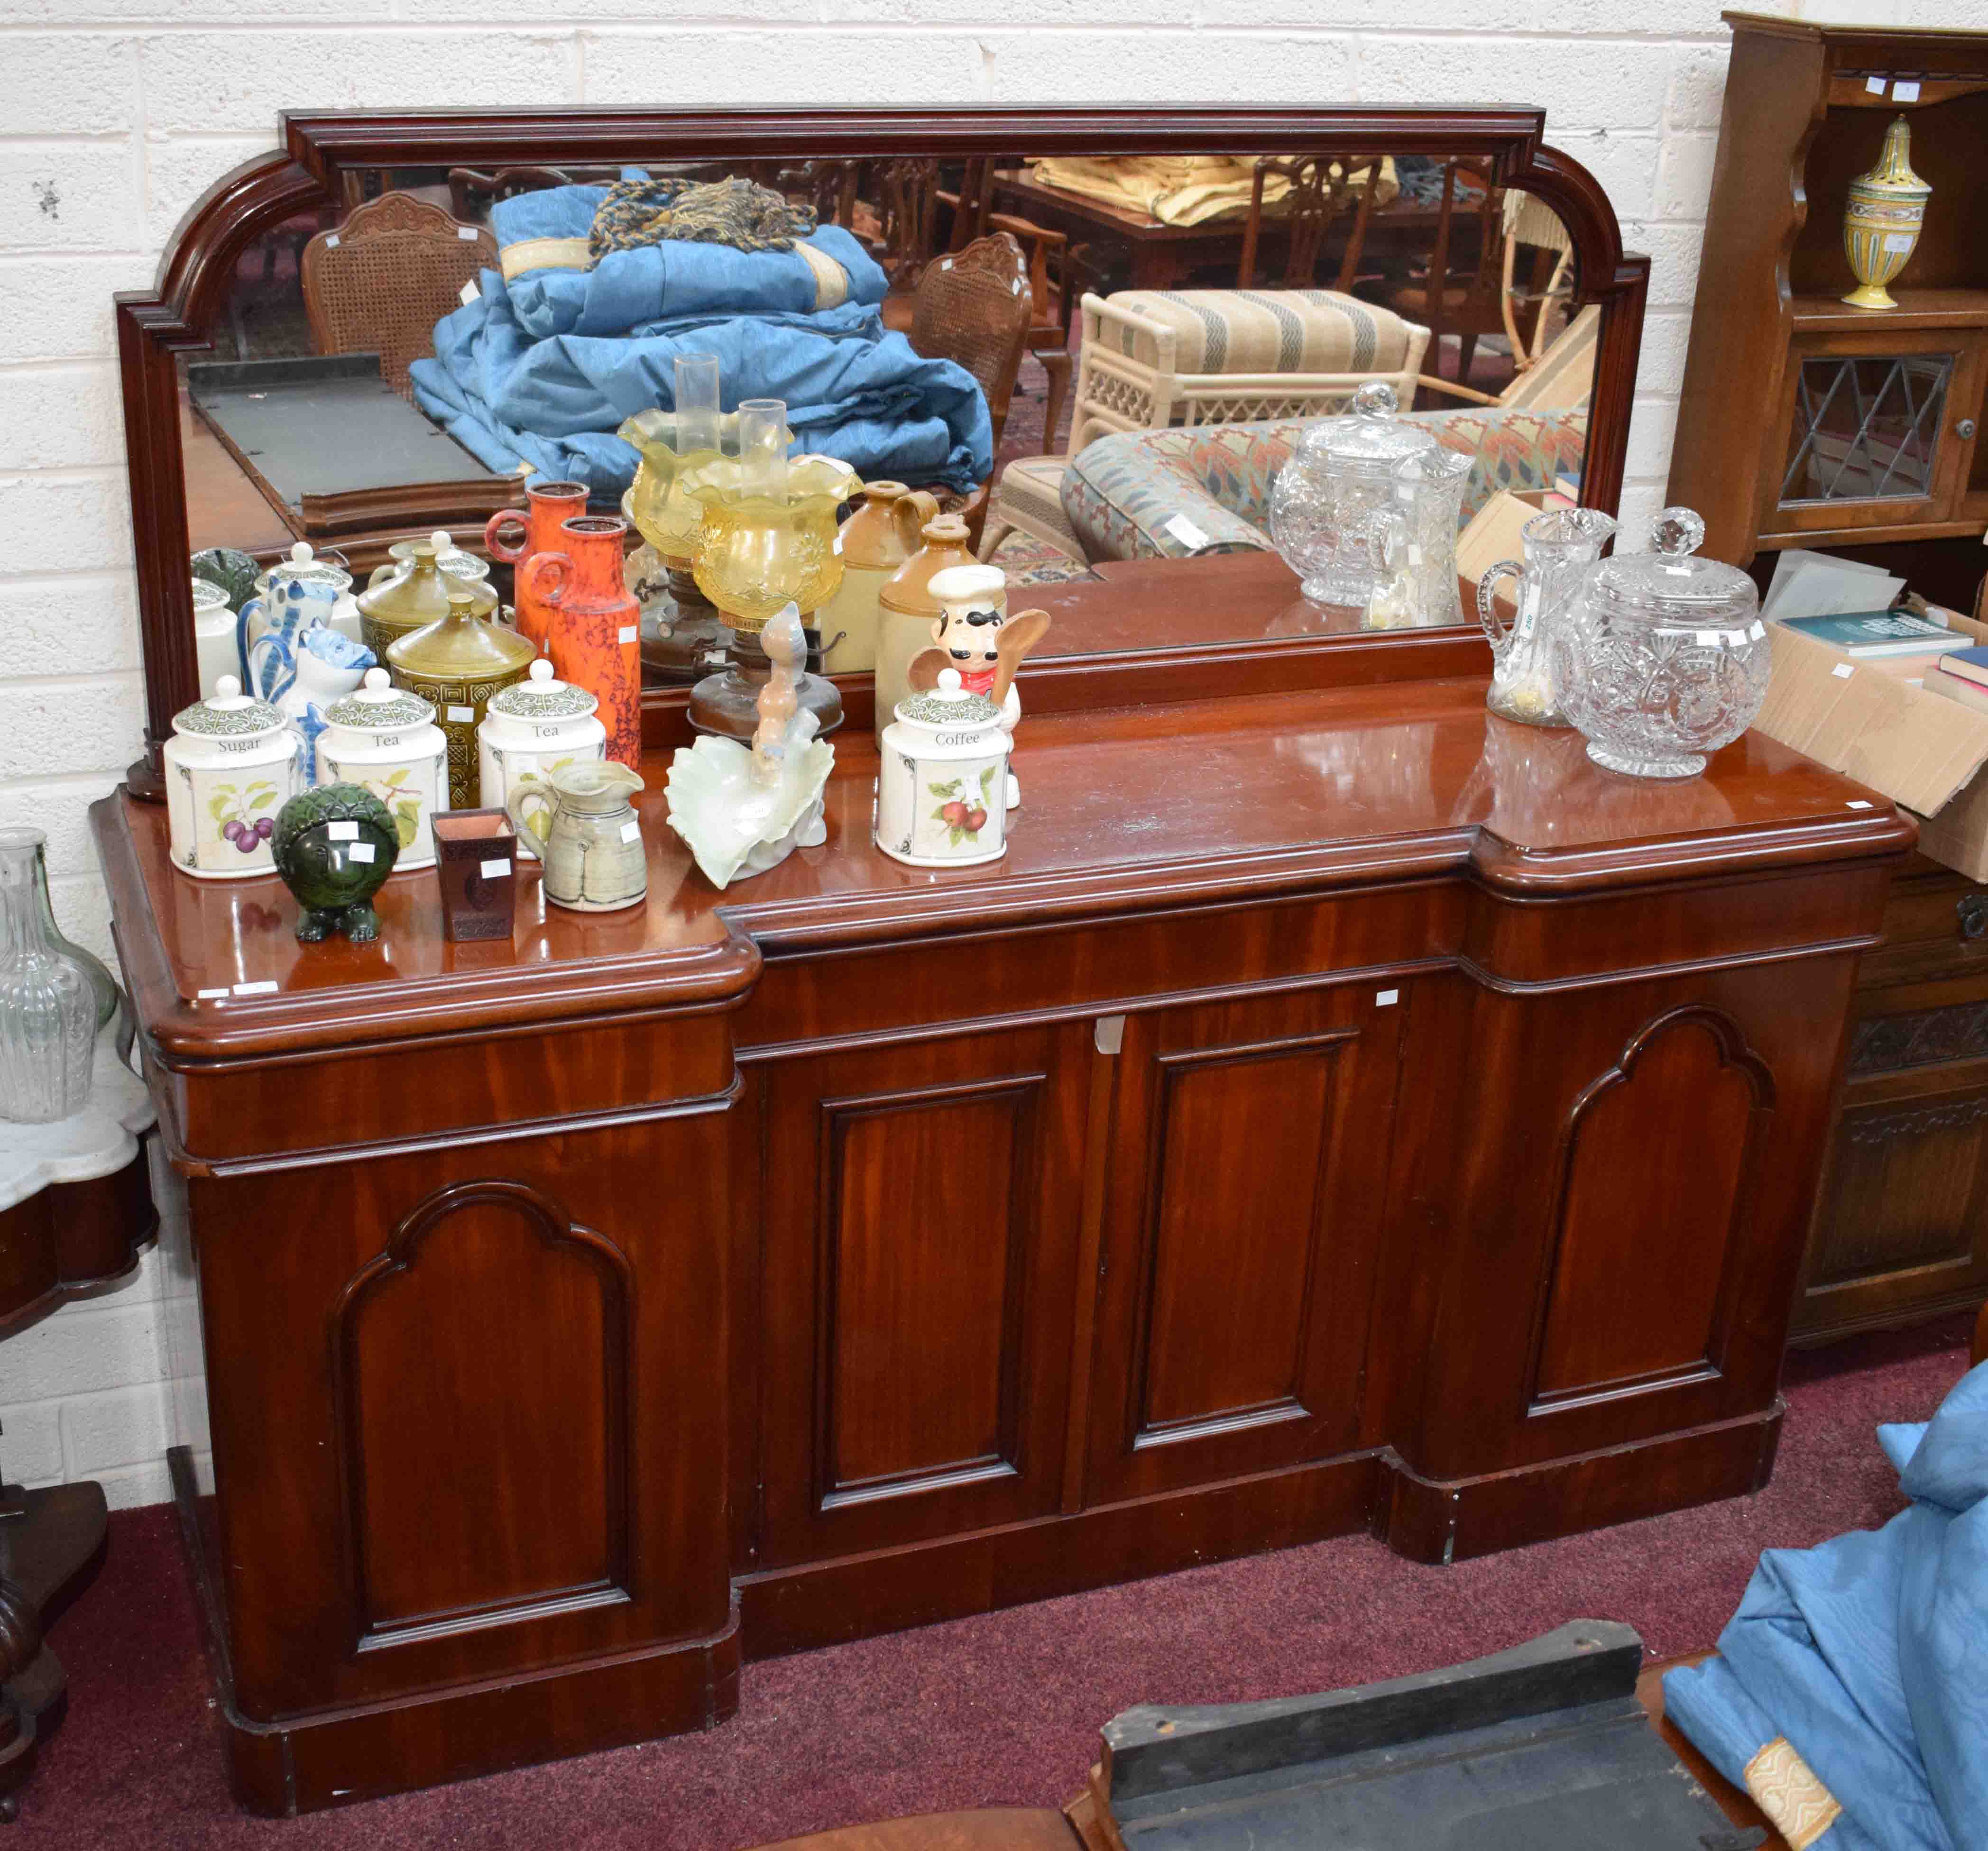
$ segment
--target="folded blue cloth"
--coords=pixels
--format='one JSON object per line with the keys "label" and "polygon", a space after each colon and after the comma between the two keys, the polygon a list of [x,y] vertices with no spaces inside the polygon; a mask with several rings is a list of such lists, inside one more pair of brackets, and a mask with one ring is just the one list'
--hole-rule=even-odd
{"label": "folded blue cloth", "polygon": [[[804,241],[819,254],[813,265],[797,251],[746,252],[715,245],[675,241],[609,255],[593,270],[575,267],[573,240],[583,244],[605,187],[573,185],[524,194],[495,205],[492,221],[514,275],[484,271],[478,299],[442,319],[435,329],[435,355],[410,369],[417,403],[493,471],[581,479],[600,498],[615,498],[632,481],[638,455],[613,433],[627,417],[652,407],[673,408],[673,360],[680,350],[717,353],[726,407],[756,396],[783,399],[798,448],[840,457],[864,478],[888,477],[968,490],[992,473],[992,427],[983,394],[971,375],[951,361],[925,359],[881,322],[884,274],[845,229],[824,226]],[[847,299],[821,308],[825,274]],[[539,252],[526,248],[538,240],[563,241]],[[549,260],[538,267],[519,267],[536,255]]]}
{"label": "folded blue cloth", "polygon": [[1880,1427],[1879,1440],[1912,1504],[1878,1532],[1853,1532],[1810,1549],[1767,1551],[1719,1644],[1719,1657],[1666,1675],[1665,1712],[1729,1778],[1744,1785],[1748,1767],[1772,1743],[1785,1738],[1841,1811],[1806,1843],[1818,1851],[1976,1851],[1988,1846],[1988,1363],[1965,1376],[1928,1424]]}

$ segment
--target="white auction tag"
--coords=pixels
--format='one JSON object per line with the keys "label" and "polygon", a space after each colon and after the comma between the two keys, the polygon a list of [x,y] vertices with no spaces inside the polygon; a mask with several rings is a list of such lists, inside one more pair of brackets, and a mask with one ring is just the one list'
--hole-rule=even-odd
{"label": "white auction tag", "polygon": [[276,980],[259,980],[235,984],[232,988],[232,994],[236,996],[245,996],[276,993],[279,987]]}
{"label": "white auction tag", "polygon": [[1842,663],[1834,666],[1832,674],[1838,678],[1848,678],[1854,673],[1854,665],[1848,663]]}
{"label": "white auction tag", "polygon": [[228,986],[217,988],[200,988],[196,992],[196,1000],[210,1000],[226,998],[232,992]]}
{"label": "white auction tag", "polygon": [[1165,523],[1164,530],[1191,549],[1198,548],[1208,543],[1208,535],[1195,523],[1183,514],[1176,513]]}
{"label": "white auction tag", "polygon": [[450,723],[466,724],[473,721],[475,716],[473,708],[451,705],[446,711],[446,716]]}
{"label": "white auction tag", "polygon": [[624,844],[640,839],[640,830],[639,823],[637,820],[632,819],[622,826],[620,833],[620,839]]}
{"label": "white auction tag", "polygon": [[1384,1007],[1395,1005],[1398,1001],[1398,991],[1394,988],[1377,991],[1375,997],[1375,1006]]}
{"label": "white auction tag", "polygon": [[458,235],[460,241],[475,242],[478,235],[477,228],[472,226],[465,225],[458,226]]}
{"label": "white auction tag", "polygon": [[332,821],[326,826],[329,840],[348,842],[356,840],[358,836],[358,824],[353,821]]}
{"label": "white auction tag", "polygon": [[1756,620],[1746,633],[1750,640],[1756,641],[1762,640],[1765,635],[1764,626],[1761,621]]}
{"label": "white auction tag", "polygon": [[1871,809],[1874,806],[1868,800],[1848,800],[1846,807],[1854,809]]}
{"label": "white auction tag", "polygon": [[369,841],[354,842],[349,850],[350,859],[355,863],[371,863],[377,860],[377,848],[375,844]]}
{"label": "white auction tag", "polygon": [[488,859],[480,862],[479,874],[485,879],[493,879],[511,874],[512,866],[511,860],[506,857]]}
{"label": "white auction tag", "polygon": [[1723,640],[1723,632],[1701,630],[1695,633],[1696,645],[1700,647],[1715,647],[1719,646]]}
{"label": "white auction tag", "polygon": [[620,645],[624,646],[638,640],[639,625],[629,625],[620,627],[617,640]]}
{"label": "white auction tag", "polygon": [[459,302],[465,306],[478,299],[480,292],[474,280],[465,282],[459,293]]}
{"label": "white auction tag", "polygon": [[1921,86],[1919,80],[1900,80],[1893,84],[1892,92],[1892,100],[1896,102],[1907,102],[1915,101],[1919,98]]}
{"label": "white auction tag", "polygon": [[1888,254],[1910,253],[1916,242],[1916,235],[1908,233],[1892,233],[1886,235],[1883,242],[1884,250]]}
{"label": "white auction tag", "polygon": [[1884,96],[1887,86],[1887,80],[1881,76],[1874,76],[1867,78],[1866,85],[1867,93]]}

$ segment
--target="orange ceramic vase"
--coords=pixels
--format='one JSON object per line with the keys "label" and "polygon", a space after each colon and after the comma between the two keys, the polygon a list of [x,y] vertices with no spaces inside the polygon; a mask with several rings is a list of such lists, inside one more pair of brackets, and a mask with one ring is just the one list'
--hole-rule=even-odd
{"label": "orange ceramic vase", "polygon": [[539,602],[549,616],[549,651],[556,677],[593,694],[598,702],[598,717],[607,730],[607,756],[634,768],[639,762],[641,751],[641,682],[638,603],[626,588],[623,572],[624,544],[628,524],[617,517],[582,516],[566,520],[558,530],[556,549],[536,552],[527,559],[519,576],[520,612],[528,596]]}
{"label": "orange ceramic vase", "polygon": [[522,518],[516,510],[503,510],[490,518],[483,535],[490,556],[517,566],[516,601],[516,627],[541,655],[546,653],[550,613],[527,589],[524,566],[534,555],[559,548],[560,525],[567,519],[585,514],[588,493],[584,484],[556,481],[536,484],[526,488],[529,513]]}

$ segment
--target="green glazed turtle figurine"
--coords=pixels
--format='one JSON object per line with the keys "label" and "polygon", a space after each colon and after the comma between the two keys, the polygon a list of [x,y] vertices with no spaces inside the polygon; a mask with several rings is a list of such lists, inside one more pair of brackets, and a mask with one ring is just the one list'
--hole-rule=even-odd
{"label": "green glazed turtle figurine", "polygon": [[400,848],[396,821],[380,799],[357,784],[337,783],[313,789],[289,800],[276,816],[269,846],[277,871],[303,909],[295,931],[299,941],[314,944],[338,931],[355,943],[377,938],[380,926],[370,900],[393,870]]}

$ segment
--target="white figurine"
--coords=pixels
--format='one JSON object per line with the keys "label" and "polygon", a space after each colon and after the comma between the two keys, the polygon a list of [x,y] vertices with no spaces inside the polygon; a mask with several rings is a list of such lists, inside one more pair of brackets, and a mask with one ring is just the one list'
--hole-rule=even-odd
{"label": "white figurine", "polygon": [[[936,687],[939,673],[948,667],[957,671],[964,691],[989,699],[999,711],[1001,730],[1012,736],[1020,717],[1020,702],[1013,682],[1022,660],[1050,627],[1049,614],[1036,608],[1008,615],[1005,603],[1006,577],[999,567],[979,564],[950,566],[933,575],[927,589],[942,607],[932,627],[937,647],[913,658],[909,682],[915,692],[928,693]],[[1006,809],[1014,809],[1020,803],[1019,784],[1011,772],[1006,780]]]}
{"label": "white figurine", "polygon": [[712,883],[722,890],[734,879],[768,871],[796,847],[815,847],[827,839],[823,792],[834,758],[833,746],[815,738],[818,716],[800,706],[796,692],[806,659],[806,641],[797,608],[791,601],[765,626],[760,641],[774,666],[756,701],[758,723],[750,749],[733,740],[707,735],[674,753],[667,779],[668,819]]}

